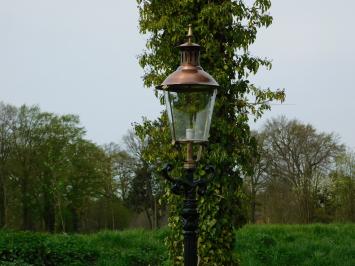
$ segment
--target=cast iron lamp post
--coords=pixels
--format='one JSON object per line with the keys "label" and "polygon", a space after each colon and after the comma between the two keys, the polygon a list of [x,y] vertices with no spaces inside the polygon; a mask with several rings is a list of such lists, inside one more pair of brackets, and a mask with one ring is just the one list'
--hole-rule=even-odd
{"label": "cast iron lamp post", "polygon": [[[204,179],[194,180],[194,174],[196,167],[196,162],[193,157],[193,144],[200,144],[207,143],[214,104],[219,84],[206,72],[202,68],[199,61],[200,51],[200,46],[192,42],[192,32],[190,24],[188,33],[188,42],[179,46],[180,52],[180,65],[177,70],[168,76],[165,80],[157,89],[164,91],[165,100],[172,136],[173,143],[183,143],[187,145],[187,156],[184,164],[185,176],[179,179],[174,179],[168,175],[171,170],[171,165],[167,165],[163,170],[163,174],[166,179],[172,183],[172,192],[176,194],[185,196],[182,211],[184,235],[184,262],[185,266],[197,266],[197,249],[198,217],[196,196],[196,192],[203,196],[206,190],[206,182]],[[209,167],[207,173],[213,169]]]}

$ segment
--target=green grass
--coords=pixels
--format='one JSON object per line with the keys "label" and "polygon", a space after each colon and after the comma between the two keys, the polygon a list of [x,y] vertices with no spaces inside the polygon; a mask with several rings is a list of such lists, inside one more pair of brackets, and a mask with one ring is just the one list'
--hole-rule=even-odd
{"label": "green grass", "polygon": [[109,231],[86,235],[53,235],[42,233],[0,231],[0,265],[17,265],[21,266],[36,265],[49,265],[78,266],[85,265],[144,266],[152,266],[163,265],[167,258],[167,252],[163,243],[168,230],[153,231],[135,230],[129,230],[125,231],[117,231],[113,232]]}
{"label": "green grass", "polygon": [[139,265],[149,266],[164,265],[168,258],[167,251],[163,243],[167,234],[167,230],[154,231],[134,230],[126,230],[128,231],[116,232],[103,232],[89,236],[88,237],[88,241],[99,250],[100,255],[97,261],[97,265],[108,266],[114,265],[121,266],[141,266]]}
{"label": "green grass", "polygon": [[349,224],[345,225],[335,224],[328,225],[314,224],[312,225],[254,225],[246,226],[237,232],[237,244],[236,249],[239,255],[242,266],[275,265],[285,265],[290,266],[294,265],[325,266],[355,266],[355,224]]}
{"label": "green grass", "polygon": [[[87,235],[52,235],[41,233],[18,232],[8,231],[0,231],[0,265],[12,266],[45,265],[69,265],[144,266],[155,266],[162,265],[167,266],[167,252],[163,242],[168,233],[167,230],[152,231],[136,230],[129,230],[120,232],[103,232]],[[236,232],[237,240],[236,251],[240,259],[241,266],[276,265],[285,266],[299,265],[322,266],[351,266],[355,265],[355,224],[342,225],[338,224],[325,225],[316,224],[312,225],[249,225],[244,227]]]}

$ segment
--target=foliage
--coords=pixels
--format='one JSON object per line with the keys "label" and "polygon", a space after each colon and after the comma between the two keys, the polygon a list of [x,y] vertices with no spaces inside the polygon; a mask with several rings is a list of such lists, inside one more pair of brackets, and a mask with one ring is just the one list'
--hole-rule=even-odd
{"label": "foliage", "polygon": [[331,183],[329,190],[329,197],[324,199],[323,203],[327,203],[330,205],[333,212],[331,216],[334,220],[344,222],[355,222],[355,153],[352,151],[346,151],[337,158],[336,163],[335,169],[330,173]]}
{"label": "foliage", "polygon": [[58,115],[41,111],[39,107],[24,105],[18,108],[10,105],[0,103],[0,227],[30,230],[43,230],[51,232],[60,231],[68,232],[89,231],[104,228],[116,229],[127,226],[130,213],[123,205],[123,199],[118,196],[118,182],[115,178],[119,175],[123,178],[129,174],[122,169],[117,169],[118,161],[127,163],[129,155],[121,151],[114,154],[85,139],[85,131],[80,125],[79,117],[72,115]]}
{"label": "foliage", "polygon": [[244,191],[246,195],[242,199],[245,206],[245,212],[247,213],[248,221],[252,223],[256,222],[257,198],[258,194],[265,188],[267,176],[267,169],[268,165],[266,155],[266,151],[264,145],[265,138],[265,134],[257,132],[252,132],[257,142],[257,147],[255,152],[255,156],[251,160],[252,166],[253,168],[251,174],[245,175],[243,181]]}
{"label": "foliage", "polygon": [[[318,198],[326,186],[329,187],[328,175],[333,168],[337,157],[344,151],[344,147],[339,142],[334,134],[320,133],[312,126],[308,124],[303,124],[296,120],[287,120],[284,116],[267,121],[259,137],[263,139],[261,145],[263,160],[267,167],[263,169],[264,189],[264,219],[273,222],[289,222],[310,223],[316,221],[316,210],[318,203]],[[283,209],[282,204],[286,204],[288,210],[281,211],[277,209],[279,205]],[[279,213],[280,217],[275,216]]]}
{"label": "foliage", "polygon": [[88,237],[89,240],[99,249],[100,255],[97,265],[127,266],[166,265],[167,253],[162,241],[166,236],[168,232],[165,230],[154,231],[134,230],[128,230],[121,232],[102,232]]}
{"label": "foliage", "polygon": [[160,227],[160,222],[162,214],[164,210],[164,205],[159,202],[158,200],[161,196],[163,192],[160,180],[153,174],[151,166],[147,163],[146,156],[142,155],[145,153],[148,143],[148,139],[143,135],[136,135],[133,131],[129,131],[123,138],[128,152],[135,160],[134,173],[129,183],[130,187],[127,200],[127,204],[130,208],[139,213],[144,212],[148,220],[151,229]]}
{"label": "foliage", "polygon": [[[0,234],[0,261],[18,263],[21,261],[30,265],[94,265],[94,263],[97,259],[99,254],[97,250],[84,240],[83,236],[69,236],[61,235],[51,236],[46,234],[38,233],[22,232],[2,231]],[[23,266],[27,264],[19,264]]]}
{"label": "foliage", "polygon": [[[174,233],[168,235],[166,242],[168,245],[172,245],[173,249],[179,260],[181,260],[181,255],[183,252],[182,246],[179,242],[183,239],[182,232],[182,224],[179,218],[179,212],[182,201],[180,197],[173,197],[168,186],[164,184],[159,175],[159,172],[162,168],[165,162],[171,162],[174,166],[173,175],[178,176],[181,174],[181,165],[184,159],[177,149],[171,149],[171,137],[167,123],[167,115],[163,115],[155,121],[151,121],[144,119],[142,124],[135,124],[135,133],[142,139],[147,138],[147,144],[146,148],[142,150],[142,156],[149,165],[153,175],[155,174],[157,181],[160,179],[160,185],[165,193],[159,202],[166,201],[169,203],[169,215],[168,220],[169,226]],[[174,256],[171,253],[170,256]]]}
{"label": "foliage", "polygon": [[[248,48],[255,41],[258,28],[270,26],[272,18],[267,12],[271,4],[269,0],[256,0],[250,6],[242,1],[230,1],[215,0],[209,1],[137,0],[140,13],[140,29],[142,33],[148,34],[147,49],[140,57],[140,64],[145,69],[144,84],[149,87],[159,85],[168,74],[175,70],[178,64],[176,46],[183,43],[187,25],[192,23],[195,34],[195,38],[203,48],[200,64],[220,83],[221,88],[217,96],[211,131],[210,142],[205,156],[200,163],[199,175],[203,174],[203,166],[207,164],[215,165],[217,169],[215,178],[209,183],[207,196],[200,200],[199,210],[200,214],[200,227],[199,250],[202,265],[236,265],[232,252],[234,243],[234,223],[241,220],[238,216],[239,189],[241,182],[238,169],[245,173],[253,171],[250,161],[254,153],[255,142],[251,136],[248,121],[250,113],[257,118],[261,116],[265,110],[270,109],[269,100],[284,100],[284,91],[261,90],[249,82],[248,77],[258,71],[259,67],[271,68],[270,61],[249,55]],[[136,125],[136,133],[144,138],[143,134],[153,134],[146,152],[146,160],[154,167],[156,174],[164,163],[173,161],[178,167],[181,155],[169,145],[169,137],[165,114],[161,118],[154,122],[145,121],[140,125]],[[178,217],[180,200],[167,192],[166,196],[170,210],[169,225],[173,232],[172,237],[168,242],[170,255],[175,265],[181,265],[182,238],[181,233],[181,223]],[[249,102],[252,97],[256,102]]]}
{"label": "foliage", "polygon": [[101,265],[130,266],[163,265],[163,262],[167,260],[166,250],[162,244],[162,240],[166,235],[166,231],[153,232],[149,232],[141,230],[133,230],[121,232],[103,232],[92,235],[52,235],[39,233],[4,231],[0,231],[0,264],[4,265]]}

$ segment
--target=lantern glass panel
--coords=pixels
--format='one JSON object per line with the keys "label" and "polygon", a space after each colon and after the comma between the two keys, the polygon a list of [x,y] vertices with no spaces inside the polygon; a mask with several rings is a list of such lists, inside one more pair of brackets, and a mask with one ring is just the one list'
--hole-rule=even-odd
{"label": "lantern glass panel", "polygon": [[172,135],[173,140],[183,142],[187,141],[198,142],[206,142],[208,139],[210,126],[213,110],[217,90],[188,91],[182,91],[178,92],[172,91],[165,91],[165,99]]}

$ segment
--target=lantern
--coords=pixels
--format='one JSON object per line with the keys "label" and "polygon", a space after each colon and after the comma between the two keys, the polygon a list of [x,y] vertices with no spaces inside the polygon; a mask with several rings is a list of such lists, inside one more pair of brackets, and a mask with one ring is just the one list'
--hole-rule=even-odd
{"label": "lantern", "polygon": [[156,87],[159,90],[163,90],[172,136],[173,143],[177,142],[184,143],[203,143],[208,141],[210,127],[215,99],[219,85],[200,65],[200,46],[192,42],[192,31],[190,26],[188,34],[188,42],[179,46],[180,52],[180,65],[177,70],[168,76],[161,85]]}

